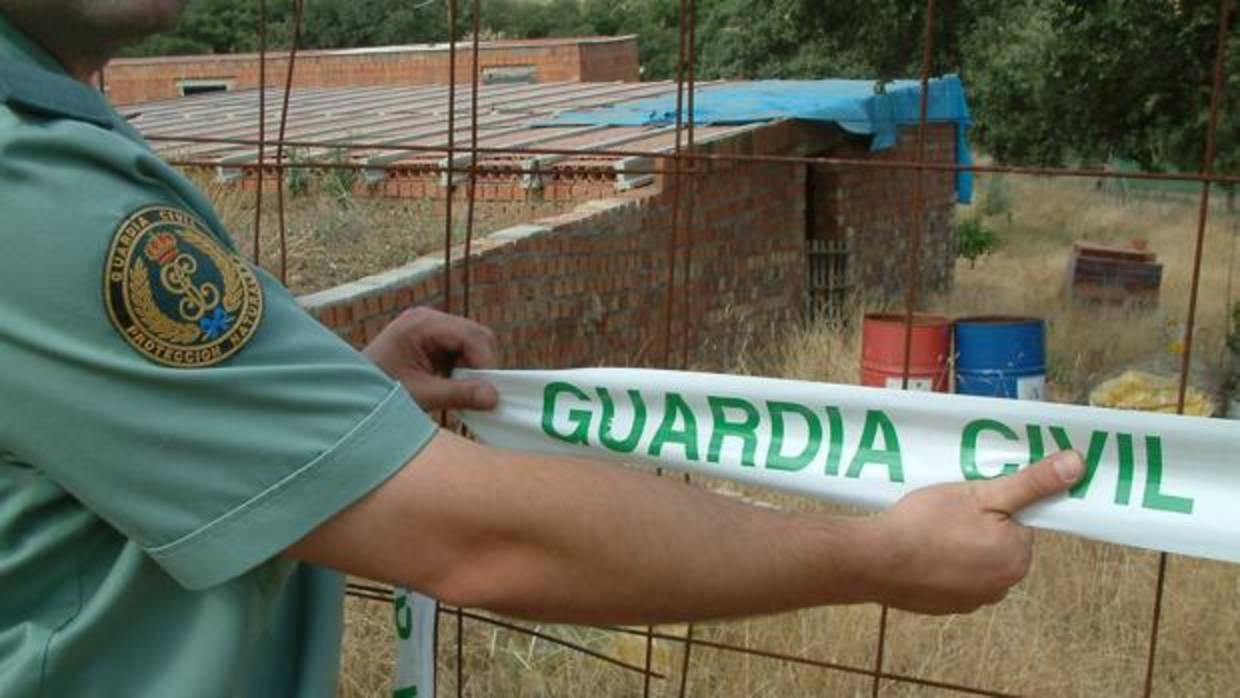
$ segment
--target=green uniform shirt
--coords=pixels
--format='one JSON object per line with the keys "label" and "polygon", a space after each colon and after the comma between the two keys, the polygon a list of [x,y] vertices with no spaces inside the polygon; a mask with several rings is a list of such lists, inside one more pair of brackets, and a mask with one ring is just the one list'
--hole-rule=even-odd
{"label": "green uniform shirt", "polygon": [[161,161],[95,91],[69,78],[56,62],[0,17],[0,441],[0,697],[17,698],[284,696],[307,698],[335,695],[344,587],[340,575],[279,559],[280,551],[390,477],[428,441],[435,428],[401,388],[305,313],[277,282],[241,261],[209,204],[185,178]]}

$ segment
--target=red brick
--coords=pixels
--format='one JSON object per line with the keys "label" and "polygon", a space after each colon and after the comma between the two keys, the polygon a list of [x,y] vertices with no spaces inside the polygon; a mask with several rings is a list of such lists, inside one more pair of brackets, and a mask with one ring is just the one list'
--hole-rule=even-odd
{"label": "red brick", "polygon": [[364,317],[368,319],[378,316],[383,312],[379,295],[368,295],[363,300],[363,306],[365,313]]}
{"label": "red brick", "polygon": [[370,315],[367,309],[365,299],[355,299],[350,305],[349,317],[350,316],[349,322],[354,323],[362,321]]}

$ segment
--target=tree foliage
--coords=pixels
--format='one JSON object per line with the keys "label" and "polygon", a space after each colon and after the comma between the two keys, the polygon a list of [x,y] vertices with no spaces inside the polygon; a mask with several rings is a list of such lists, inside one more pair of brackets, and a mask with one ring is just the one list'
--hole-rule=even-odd
{"label": "tree foliage", "polygon": [[[1000,160],[1044,164],[1125,158],[1153,168],[1197,169],[1200,165],[1218,22],[1218,0],[938,0],[932,73],[960,72],[965,81],[978,125],[973,138]],[[884,0],[850,3],[814,0],[697,0],[697,75],[709,79],[841,77],[916,77],[924,46],[925,6],[921,1]],[[533,38],[582,35],[638,34],[643,79],[675,78],[679,53],[681,0],[482,0],[481,24],[486,38]],[[323,48],[446,41],[448,0],[307,0],[302,45]],[[255,50],[258,0],[192,0],[177,32],[153,38],[129,50],[131,55]],[[1240,164],[1240,121],[1228,103],[1220,132],[1219,168],[1234,171]],[[266,0],[270,47],[288,46],[293,0]],[[1228,24],[1230,88],[1240,90],[1240,42],[1235,41],[1233,17]],[[473,2],[459,0],[458,36],[466,36]]]}
{"label": "tree foliage", "polygon": [[[984,19],[977,32],[967,38],[964,65],[979,127],[978,137],[998,159],[1055,165],[1068,161],[1105,162],[1117,157],[1135,161],[1147,168],[1198,169],[1201,164],[1219,20],[1216,0],[1103,0],[1088,2],[1065,0],[1024,0],[1011,4],[1006,12]],[[1221,166],[1235,165],[1237,122],[1231,118],[1223,120],[1220,131]],[[1234,78],[1240,65],[1237,42],[1229,24],[1230,75]]]}
{"label": "tree foliage", "polygon": [[[1217,42],[1218,0],[1115,0],[1087,3],[1059,1],[1052,4],[1052,30],[1057,39],[1049,66],[1060,87],[1058,117],[1085,124],[1088,128],[1070,131],[1060,142],[1063,149],[1060,158],[1069,153],[1098,161],[1118,155],[1151,167],[1169,164],[1181,169],[1196,169],[1201,163]],[[1226,131],[1234,133],[1234,124],[1224,124]],[[1232,56],[1240,46],[1232,39]]]}

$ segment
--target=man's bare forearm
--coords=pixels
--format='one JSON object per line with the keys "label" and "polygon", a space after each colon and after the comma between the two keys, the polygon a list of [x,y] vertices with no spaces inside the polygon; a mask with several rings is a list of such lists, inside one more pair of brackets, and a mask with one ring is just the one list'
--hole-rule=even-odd
{"label": "man's bare forearm", "polygon": [[887,549],[875,520],[780,512],[744,505],[671,479],[577,459],[548,457],[490,449],[443,432],[402,472],[335,522],[344,530],[353,514],[373,516],[369,536],[345,546],[353,559],[325,561],[360,574],[418,588],[449,603],[482,608],[525,618],[577,623],[646,623],[746,615],[828,603],[849,603],[876,599],[873,579],[886,565]]}
{"label": "man's bare forearm", "polygon": [[575,459],[555,459],[467,446],[480,462],[481,476],[490,480],[492,500],[485,514],[463,511],[462,530],[484,528],[478,540],[463,542],[458,576],[444,589],[450,599],[460,592],[459,602],[525,617],[576,622],[659,622],[768,612],[803,606],[867,600],[864,573],[879,570],[882,547],[876,528],[869,520],[785,513],[761,509],[719,497],[675,480]]}
{"label": "man's bare forearm", "polygon": [[675,480],[573,458],[558,458],[491,449],[442,431],[398,474],[285,551],[289,556],[417,589],[451,604],[483,608],[525,618],[574,623],[656,623],[757,614],[809,606],[876,601],[924,613],[962,613],[999,600],[1028,572],[1033,534],[1012,520],[1012,515],[1029,504],[1063,494],[1084,471],[1078,454],[1061,453],[999,480],[934,486],[911,493],[883,515],[852,518],[759,509],[707,493]]}

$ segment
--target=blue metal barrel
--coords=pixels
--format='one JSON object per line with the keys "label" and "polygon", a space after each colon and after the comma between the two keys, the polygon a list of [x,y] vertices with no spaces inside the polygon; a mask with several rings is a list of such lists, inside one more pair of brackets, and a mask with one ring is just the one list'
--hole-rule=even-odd
{"label": "blue metal barrel", "polygon": [[1043,400],[1045,392],[1046,360],[1045,321],[1035,318],[1000,316],[981,316],[958,319],[954,326],[956,361],[956,392],[960,394],[1030,400]]}

